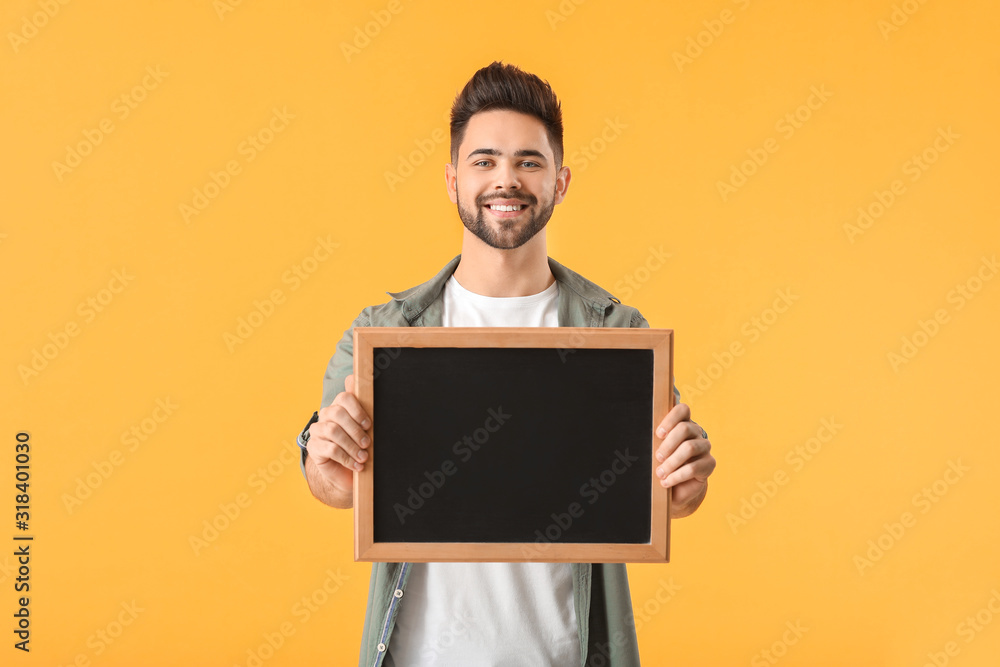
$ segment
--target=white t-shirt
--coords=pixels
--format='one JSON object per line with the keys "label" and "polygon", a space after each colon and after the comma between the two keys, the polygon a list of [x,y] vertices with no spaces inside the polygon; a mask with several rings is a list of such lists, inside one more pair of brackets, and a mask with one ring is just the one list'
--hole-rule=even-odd
{"label": "white t-shirt", "polygon": [[[481,666],[532,667],[575,665],[580,663],[579,636],[574,604],[572,570],[570,563],[412,563],[409,578],[400,606],[384,664],[388,667],[477,667]],[[558,282],[538,294],[522,297],[488,297],[468,291],[452,276],[444,287],[443,326],[558,326]]]}

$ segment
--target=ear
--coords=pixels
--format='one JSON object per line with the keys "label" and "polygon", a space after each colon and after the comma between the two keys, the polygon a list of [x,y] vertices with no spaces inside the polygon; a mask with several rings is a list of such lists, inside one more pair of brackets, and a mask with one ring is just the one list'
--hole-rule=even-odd
{"label": "ear", "polygon": [[557,173],[555,192],[554,204],[558,204],[562,202],[566,195],[571,178],[571,172],[568,166],[562,166]]}
{"label": "ear", "polygon": [[453,204],[458,204],[457,185],[457,172],[454,166],[451,163],[445,164],[446,170],[445,176],[446,180],[446,187],[450,199]]}

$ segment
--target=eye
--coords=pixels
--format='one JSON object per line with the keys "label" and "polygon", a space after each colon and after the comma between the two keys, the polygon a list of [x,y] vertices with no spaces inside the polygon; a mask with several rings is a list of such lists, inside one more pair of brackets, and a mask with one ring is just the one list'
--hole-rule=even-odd
{"label": "eye", "polygon": [[474,163],[473,162],[473,166],[477,166],[486,164],[488,165],[489,164],[489,160],[481,160]]}
{"label": "eye", "polygon": [[523,166],[532,167],[538,167],[542,166],[539,163],[531,161],[526,161],[522,163]]}

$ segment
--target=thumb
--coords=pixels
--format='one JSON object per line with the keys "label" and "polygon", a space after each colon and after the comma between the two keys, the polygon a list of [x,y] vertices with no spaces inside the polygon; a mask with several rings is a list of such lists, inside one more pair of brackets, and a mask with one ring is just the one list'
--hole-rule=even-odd
{"label": "thumb", "polygon": [[345,379],[345,392],[353,394],[354,392],[354,381],[353,374],[349,374]]}

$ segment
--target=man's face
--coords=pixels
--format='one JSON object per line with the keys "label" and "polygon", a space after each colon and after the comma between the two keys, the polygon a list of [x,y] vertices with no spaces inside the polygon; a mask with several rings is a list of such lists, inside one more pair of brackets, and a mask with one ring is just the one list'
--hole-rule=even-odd
{"label": "man's face", "polygon": [[544,125],[535,117],[508,110],[495,110],[475,114],[468,122],[456,163],[448,166],[446,180],[452,202],[457,204],[459,215],[467,229],[489,246],[499,249],[513,249],[524,245],[546,226],[556,204],[564,198],[570,176],[568,167],[557,168]]}

